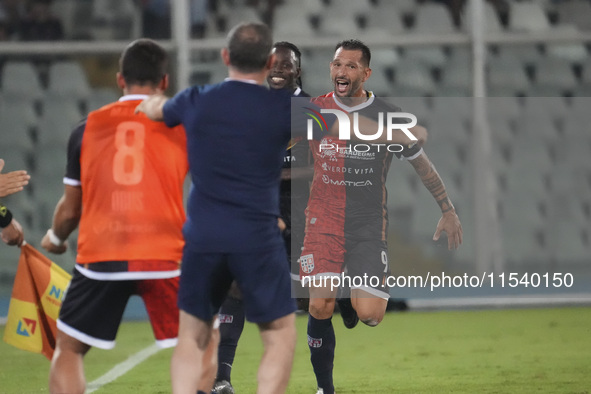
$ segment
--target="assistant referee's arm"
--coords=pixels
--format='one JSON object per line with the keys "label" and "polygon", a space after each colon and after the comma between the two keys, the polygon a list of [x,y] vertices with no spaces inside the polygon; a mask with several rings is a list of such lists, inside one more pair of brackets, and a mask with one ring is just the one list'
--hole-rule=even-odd
{"label": "assistant referee's arm", "polygon": [[12,213],[0,202],[0,219],[1,237],[4,242],[9,245],[16,245],[21,246],[24,239],[24,235],[23,230],[20,224],[12,217]]}

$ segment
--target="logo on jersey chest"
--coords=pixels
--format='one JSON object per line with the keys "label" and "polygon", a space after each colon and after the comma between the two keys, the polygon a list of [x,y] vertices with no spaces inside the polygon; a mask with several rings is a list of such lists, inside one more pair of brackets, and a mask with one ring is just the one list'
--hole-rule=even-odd
{"label": "logo on jersey chest", "polygon": [[323,171],[338,173],[342,173],[353,174],[357,175],[370,174],[374,173],[374,169],[372,167],[366,168],[355,168],[349,167],[333,166],[323,162],[322,167]]}
{"label": "logo on jersey chest", "polygon": [[335,180],[331,178],[327,175],[323,175],[322,177],[322,181],[326,184],[334,185],[339,186],[362,187],[363,186],[371,186],[373,185],[371,181],[369,180],[358,181],[340,180]]}

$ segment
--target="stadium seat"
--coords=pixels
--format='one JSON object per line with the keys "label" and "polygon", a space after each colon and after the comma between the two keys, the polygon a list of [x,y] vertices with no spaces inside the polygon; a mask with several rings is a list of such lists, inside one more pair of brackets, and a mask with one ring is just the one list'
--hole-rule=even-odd
{"label": "stadium seat", "polygon": [[71,133],[77,124],[83,119],[77,102],[73,100],[67,100],[63,99],[57,100],[52,96],[48,96],[44,99],[43,106],[43,113],[40,119],[38,134],[38,142],[39,146],[66,147]]}
{"label": "stadium seat", "polygon": [[450,178],[452,175],[460,173],[464,165],[461,159],[460,155],[462,144],[453,137],[448,136],[447,128],[444,125],[439,127],[429,122],[429,130],[436,130],[430,134],[429,143],[430,146],[425,146],[425,151],[427,155],[435,165],[439,172],[446,180],[449,179],[448,183],[452,182]]}
{"label": "stadium seat", "polygon": [[388,78],[385,70],[379,68],[372,70],[372,75],[365,83],[365,87],[370,90],[374,92],[378,96],[386,97],[391,96],[392,90],[391,86],[391,82]]}
{"label": "stadium seat", "polygon": [[539,44],[506,44],[508,45],[503,45],[496,48],[496,55],[491,58],[493,58],[511,61],[517,61],[523,65],[533,65],[542,60],[543,58]]}
{"label": "stadium seat", "polygon": [[240,23],[245,22],[261,22],[262,20],[260,15],[254,8],[246,6],[236,6],[221,12],[221,16],[222,15],[225,22],[225,31],[229,31],[233,27]]}
{"label": "stadium seat", "polygon": [[[449,96],[452,95],[448,92],[456,91],[463,94],[455,94],[454,96],[466,97],[471,95],[472,91],[472,67],[471,62],[466,63],[462,63],[454,61],[448,61],[443,65],[441,79],[438,90],[443,93],[447,91]],[[445,97],[444,93],[438,95]]]}
{"label": "stadium seat", "polygon": [[52,13],[60,18],[64,33],[64,38],[69,39],[91,39],[92,15],[93,1],[91,0],[86,1],[64,0],[53,0],[51,4]]}
{"label": "stadium seat", "polygon": [[60,184],[65,174],[66,166],[66,147],[51,147],[47,149],[39,149],[36,154],[35,157],[36,168],[34,172],[35,178],[40,178],[42,177],[48,179],[57,180]]}
{"label": "stadium seat", "polygon": [[106,88],[98,88],[96,89],[92,89],[89,96],[86,101],[85,105],[86,113],[98,109],[107,104],[114,102],[118,100],[120,96],[114,89]]}
{"label": "stadium seat", "polygon": [[504,58],[491,58],[487,66],[487,79],[491,92],[498,91],[503,91],[507,92],[509,96],[513,96],[523,94],[530,89],[530,83],[524,68],[522,64],[516,59]]}
{"label": "stadium seat", "polygon": [[[485,32],[499,32],[503,30],[499,17],[496,10],[492,4],[487,1],[484,5],[484,12]],[[472,1],[467,1],[463,9],[461,21],[462,29],[466,32],[470,32],[472,24],[472,8],[471,10]]]}
{"label": "stadium seat", "polygon": [[296,12],[290,7],[284,6],[277,7],[274,15],[273,24],[273,31],[276,41],[290,40],[294,41],[294,37],[313,37],[315,32],[310,21],[311,16],[303,12],[301,8]]}
{"label": "stadium seat", "polygon": [[431,110],[430,106],[426,99],[422,97],[399,97],[394,95],[396,98],[394,102],[403,112],[408,112],[414,114],[417,118],[419,124],[426,124],[428,120]]}
{"label": "stadium seat", "polygon": [[30,160],[30,156],[21,150],[16,149],[14,145],[4,144],[0,147],[0,158],[5,160],[5,164],[4,168],[1,173],[5,173],[18,170],[27,170],[30,174],[33,168],[32,165],[32,161]]}
{"label": "stadium seat", "polygon": [[22,98],[36,100],[40,99],[43,95],[43,90],[36,67],[31,62],[23,61],[6,61],[2,69],[1,84],[3,95],[18,98]]}
{"label": "stadium seat", "polygon": [[490,127],[491,135],[491,156],[492,166],[499,191],[505,186],[499,182],[505,180],[510,169],[508,153],[510,151],[507,147],[508,143],[504,141],[509,141],[511,137],[507,137],[502,133],[506,133],[506,130],[502,130],[502,128],[498,126],[495,127],[493,122]]}
{"label": "stadium seat", "polygon": [[548,231],[548,237],[550,241],[550,246],[555,264],[562,266],[569,265],[588,264],[591,253],[591,247],[584,227],[573,225],[572,221],[565,220],[554,221]]}
{"label": "stadium seat", "polygon": [[591,104],[591,98],[587,97],[578,97],[572,98],[571,109],[571,113],[573,117],[583,122],[591,122],[591,111],[589,111]]}
{"label": "stadium seat", "polygon": [[312,96],[317,96],[325,94],[333,90],[333,88],[328,71],[328,67],[326,67],[326,72],[306,72],[304,69],[304,73],[302,77],[303,84],[303,88],[306,92]]}
{"label": "stadium seat", "polygon": [[522,122],[518,121],[516,125],[516,137],[519,143],[519,139],[531,140],[535,139],[537,141],[531,143],[536,146],[540,145],[551,146],[560,142],[560,135],[556,123],[552,121],[551,116],[547,115],[546,116],[534,117],[525,117]]}
{"label": "stadium seat", "polygon": [[34,139],[35,132],[38,122],[37,117],[32,107],[25,102],[11,101],[3,103],[0,107],[0,114],[2,133],[2,140],[1,145],[5,147],[9,147],[13,149],[17,149],[23,152],[32,153],[34,146]]}
{"label": "stadium seat", "polygon": [[561,140],[572,140],[581,142],[586,140],[589,141],[589,133],[591,132],[589,124],[589,120],[583,118],[571,113],[563,123],[561,129],[560,134]]}
{"label": "stadium seat", "polygon": [[[588,159],[591,155],[591,141],[587,138],[580,138],[568,139],[568,138],[561,141],[560,145],[555,147],[556,160],[558,164],[563,164],[569,167],[569,171],[576,173],[582,181],[591,174],[591,166]],[[590,133],[587,125],[587,129],[583,133]]]}
{"label": "stadium seat", "polygon": [[323,15],[334,15],[342,17],[350,17],[355,18],[365,14],[372,6],[371,2],[368,0],[330,0],[325,7],[323,11]]}
{"label": "stadium seat", "polygon": [[[555,126],[561,125],[564,121],[571,113],[570,109],[567,106],[567,102],[565,98],[561,96],[552,96],[548,97],[528,97],[524,98],[523,112],[522,117],[525,119],[539,121],[545,120],[549,124]],[[550,136],[554,136],[556,130],[553,130]]]}
{"label": "stadium seat", "polygon": [[418,2],[415,0],[398,0],[394,1],[388,0],[376,0],[376,4],[375,8],[382,10],[386,14],[395,11],[399,14],[413,14],[419,6]]}
{"label": "stadium seat", "polygon": [[486,99],[487,107],[489,118],[498,118],[505,119],[509,122],[515,121],[521,114],[522,109],[519,100],[515,96],[511,97],[489,97]]}
{"label": "stadium seat", "polygon": [[535,1],[525,1],[519,2],[513,1],[508,3],[509,5],[509,29],[517,31],[537,31],[549,29],[551,26],[545,11],[539,3]]}
{"label": "stadium seat", "polygon": [[589,57],[586,62],[583,63],[581,73],[581,80],[582,84],[586,85],[591,86],[591,57]]}
{"label": "stadium seat", "polygon": [[321,16],[320,20],[318,33],[323,36],[331,37],[332,36],[337,37],[339,41],[344,37],[356,37],[360,35],[361,31],[355,15],[349,14],[345,14],[341,15],[330,12]]}
{"label": "stadium seat", "polygon": [[488,116],[489,128],[491,135],[491,139],[493,144],[501,145],[505,145],[513,143],[515,139],[515,134],[512,125],[511,121],[506,117],[500,115],[496,115],[489,112]]}
{"label": "stadium seat", "polygon": [[562,24],[570,24],[575,25],[578,29],[587,31],[591,30],[591,4],[586,0],[571,0],[567,1],[560,1],[555,3],[556,10],[558,17],[558,22]]}
{"label": "stadium seat", "polygon": [[396,49],[387,47],[377,47],[371,51],[371,62],[370,66],[374,71],[379,69],[387,72],[388,73],[392,74],[395,66],[398,63],[399,59],[398,51]]}
{"label": "stadium seat", "polygon": [[[409,163],[401,162],[394,162],[391,166],[386,183],[386,187],[388,191],[388,207],[393,210],[398,211],[408,212],[409,215],[415,207],[415,191],[413,183],[411,181],[411,177],[416,176],[415,171]],[[395,216],[391,221],[398,221]],[[398,223],[395,223],[399,228]]]}
{"label": "stadium seat", "polygon": [[446,60],[445,52],[443,47],[439,46],[428,46],[426,47],[406,47],[403,49],[404,57],[415,62],[419,62],[424,64],[430,67],[442,67]]}
{"label": "stadium seat", "polygon": [[382,5],[369,8],[365,16],[365,24],[364,33],[368,35],[381,36],[386,32],[387,34],[396,35],[403,34],[405,29],[400,13],[399,9],[396,4],[398,2],[389,2]]}
{"label": "stadium seat", "polygon": [[33,129],[38,126],[39,120],[36,111],[36,103],[25,99],[17,99],[10,97],[3,100],[0,106],[0,119],[3,121],[13,121],[25,124],[28,128]]}
{"label": "stadium seat", "polygon": [[456,30],[447,7],[439,3],[426,3],[416,8],[414,25],[411,30],[413,33],[422,34],[442,34],[455,32]]}
{"label": "stadium seat", "polygon": [[226,66],[222,62],[220,57],[214,61],[202,62],[196,62],[191,65],[192,83],[199,84],[204,84],[215,83],[223,81],[228,75],[228,71]]}
{"label": "stadium seat", "polygon": [[304,90],[313,96],[324,94],[332,90],[332,84],[330,78],[330,62],[333,58],[334,52],[333,48],[325,48],[323,49],[317,49],[306,52],[302,56],[302,81]]}
{"label": "stadium seat", "polygon": [[516,191],[507,193],[503,197],[501,211],[502,213],[500,222],[502,234],[502,243],[506,260],[511,265],[523,265],[535,263],[539,266],[549,261],[549,257],[546,252],[546,247],[547,237],[545,231],[545,219],[540,209],[543,205],[543,201],[538,200],[536,195],[528,192]]}
{"label": "stadium seat", "polygon": [[94,0],[92,3],[92,28],[91,30],[93,38],[97,40],[109,40],[124,39],[128,40],[132,38],[141,36],[141,13],[138,6],[134,0]]}
{"label": "stadium seat", "polygon": [[574,90],[578,83],[577,83],[571,63],[566,60],[558,58],[548,58],[536,64],[535,83],[532,89],[530,89],[530,95],[543,97],[567,95]]}
{"label": "stadium seat", "polygon": [[[556,166],[559,167],[552,172],[552,192],[548,201],[548,217],[551,223],[565,221],[570,223],[574,226],[582,228],[588,225],[591,218],[586,211],[585,204],[591,203],[586,198],[585,192],[581,190],[577,190],[576,184],[581,181],[569,171],[567,167],[561,166]],[[562,167],[562,170],[557,169]]]}
{"label": "stadium seat", "polygon": [[549,188],[547,180],[547,174],[552,170],[552,163],[543,157],[544,152],[540,152],[538,155],[530,153],[521,149],[518,151],[513,149],[506,176],[506,193],[528,193],[534,195],[542,196],[547,195]]}
{"label": "stadium seat", "polygon": [[397,64],[395,70],[394,87],[393,92],[394,96],[431,96],[435,90],[435,85],[432,78],[430,69],[424,64],[415,62],[414,60],[405,57]]}
{"label": "stadium seat", "polygon": [[[545,44],[546,52],[549,57],[554,57],[564,59],[573,62],[581,62],[588,58],[588,53],[584,43],[572,43],[564,42],[566,43]],[[554,29],[556,33],[575,36],[580,33],[575,26],[561,26]]]}
{"label": "stadium seat", "polygon": [[[303,7],[309,15],[313,15],[317,16],[321,14],[325,8],[325,4],[323,0],[301,0],[299,1],[303,1]],[[288,3],[292,3],[291,1],[289,2],[284,2],[286,6],[287,4]],[[297,0],[296,1],[294,5],[294,6],[297,5]],[[301,12],[302,8],[299,8],[299,12]]]}
{"label": "stadium seat", "polygon": [[89,96],[91,91],[86,74],[80,63],[73,61],[59,61],[51,64],[49,70],[48,93],[57,96],[73,98],[79,100],[86,100]]}
{"label": "stadium seat", "polygon": [[437,97],[432,99],[432,108],[431,117],[441,119],[449,119],[451,120],[444,123],[448,124],[457,121],[461,122],[463,125],[464,131],[457,136],[465,137],[468,135],[465,128],[472,116],[474,98],[468,97]]}
{"label": "stadium seat", "polygon": [[464,64],[471,65],[473,58],[472,49],[467,45],[459,45],[450,47],[449,52],[447,56],[446,63],[455,64]]}

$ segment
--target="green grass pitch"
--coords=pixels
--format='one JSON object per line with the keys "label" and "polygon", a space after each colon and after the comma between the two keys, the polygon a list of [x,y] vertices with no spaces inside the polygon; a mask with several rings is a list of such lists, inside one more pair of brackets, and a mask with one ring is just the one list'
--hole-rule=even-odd
{"label": "green grass pitch", "polygon": [[[345,329],[338,314],[333,318],[337,339],[334,380],[338,393],[591,393],[591,307],[572,308],[418,312],[390,313],[378,327],[371,328],[361,325],[352,330]],[[18,350],[2,342],[0,348],[0,393],[46,393],[49,363],[43,356]],[[99,389],[96,393],[170,393],[169,365],[171,349],[158,353],[115,381]],[[87,355],[85,368],[88,382],[94,380],[131,355],[153,343],[151,330],[147,322],[127,322],[120,329],[117,347],[112,351],[93,350]],[[239,394],[254,393],[256,371],[262,349],[255,325],[247,324],[240,342],[233,370],[233,384]],[[306,340],[306,317],[300,315],[297,320],[298,332],[298,345],[288,393],[315,393],[316,385],[310,364]]]}

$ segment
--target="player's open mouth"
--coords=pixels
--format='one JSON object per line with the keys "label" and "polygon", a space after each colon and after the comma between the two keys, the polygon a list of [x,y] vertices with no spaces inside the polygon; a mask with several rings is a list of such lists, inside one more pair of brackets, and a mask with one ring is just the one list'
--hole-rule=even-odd
{"label": "player's open mouth", "polygon": [[335,84],[338,92],[341,93],[346,93],[347,90],[349,86],[349,82],[340,80],[337,80]]}
{"label": "player's open mouth", "polygon": [[271,80],[275,83],[281,83],[285,81],[285,78],[279,77],[272,77]]}

